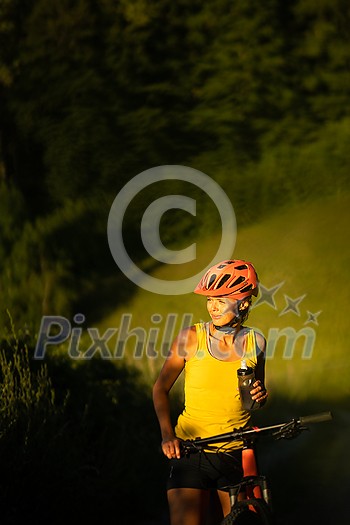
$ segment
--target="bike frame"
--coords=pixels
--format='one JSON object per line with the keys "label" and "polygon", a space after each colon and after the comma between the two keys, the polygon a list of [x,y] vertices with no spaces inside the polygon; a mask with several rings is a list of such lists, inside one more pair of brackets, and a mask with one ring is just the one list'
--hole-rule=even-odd
{"label": "bike frame", "polygon": [[[332,416],[331,412],[325,412],[317,414],[296,418],[284,423],[262,427],[252,427],[245,429],[235,429],[231,432],[221,434],[206,438],[199,438],[192,440],[186,440],[182,442],[183,449],[188,453],[203,450],[213,450],[213,445],[220,443],[230,443],[234,441],[243,441],[242,458],[243,476],[242,480],[239,484],[227,487],[230,495],[231,509],[239,499],[241,493],[245,499],[263,499],[267,505],[271,508],[271,496],[266,477],[260,474],[258,468],[254,445],[256,439],[265,434],[271,434],[276,439],[290,439],[295,437],[308,428],[306,425],[331,420]],[[255,510],[251,505],[251,510]]]}
{"label": "bike frame", "polygon": [[[244,499],[249,499],[253,498],[258,499],[263,499],[270,508],[271,506],[271,494],[267,479],[265,476],[260,474],[259,471],[253,440],[249,439],[245,439],[242,451],[242,459],[243,477],[240,483],[236,485],[228,487],[231,509],[243,494]],[[254,507],[251,505],[250,510],[255,511]]]}

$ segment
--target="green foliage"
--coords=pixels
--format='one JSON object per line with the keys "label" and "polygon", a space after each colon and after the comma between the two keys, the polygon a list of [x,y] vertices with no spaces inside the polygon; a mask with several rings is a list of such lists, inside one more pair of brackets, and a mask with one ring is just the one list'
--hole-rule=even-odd
{"label": "green foliage", "polygon": [[301,108],[306,111],[308,116],[312,115],[313,119],[322,122],[339,119],[349,116],[348,103],[349,67],[350,49],[349,51],[350,34],[349,30],[350,10],[348,3],[343,0],[332,2],[325,1],[317,2],[310,0],[306,2],[298,2],[293,9],[297,34],[301,36],[293,51],[292,59],[299,69],[297,76],[299,83],[300,94],[304,97],[302,101],[299,97]]}
{"label": "green foliage", "polygon": [[[17,184],[24,190],[36,190],[31,206],[37,215],[67,199],[120,188],[131,176],[144,169],[161,164],[193,164],[205,153],[210,166],[220,151],[221,167],[227,181],[233,161],[240,165],[258,160],[272,144],[301,142],[326,122],[335,121],[347,115],[348,99],[348,32],[349,8],[342,0],[338,0],[331,5],[312,2],[291,2],[242,0],[233,3],[227,0],[203,3],[139,1],[135,3],[106,1],[95,4],[85,1],[76,3],[55,1],[51,2],[27,2],[23,17],[16,17],[16,3],[11,1],[6,18],[6,36],[12,44],[10,50],[16,64],[14,80],[6,89],[3,149],[15,156]],[[11,62],[3,51],[3,63]],[[45,89],[37,89],[44,81]]]}
{"label": "green foliage", "polygon": [[11,317],[9,317],[11,331],[8,336],[8,340],[3,345],[0,351],[0,371],[1,385],[0,408],[0,443],[9,442],[16,438],[20,428],[21,438],[20,446],[25,447],[34,437],[38,427],[44,426],[47,418],[55,408],[54,394],[45,363],[36,371],[31,370],[27,346],[18,339]]}
{"label": "green foliage", "polygon": [[[86,200],[66,201],[64,206],[55,210],[48,216],[32,222],[27,219],[20,225],[18,216],[7,212],[6,207],[3,208],[4,216],[0,211],[0,225],[4,238],[4,247],[10,248],[3,255],[0,265],[0,288],[3,301],[3,306],[7,305],[11,311],[17,324],[22,325],[26,324],[31,331],[35,331],[38,320],[43,315],[53,315],[57,312],[69,316],[74,305],[88,297],[95,285],[95,279],[100,279],[99,285],[102,289],[103,272],[109,268],[109,264],[106,260],[106,244],[105,223],[107,219],[104,213],[108,206],[103,206],[104,200],[96,198],[96,200]],[[6,318],[6,313],[1,311],[2,320]],[[2,197],[6,199],[6,187]],[[10,198],[7,209],[11,202]]]}
{"label": "green foliage", "polygon": [[[1,514],[3,523],[21,523],[26,520],[40,525],[46,523],[58,524],[69,517],[93,525],[97,520],[107,521],[118,507],[118,522],[133,523],[156,516],[165,505],[164,480],[164,463],[154,460],[157,455],[159,436],[149,390],[136,370],[130,367],[119,366],[97,359],[75,364],[62,354],[49,357],[44,363],[33,360],[31,342],[23,331],[16,331],[10,318],[8,338],[1,342],[0,363],[0,458],[1,462],[0,489]],[[136,509],[133,503],[137,492],[139,505]],[[152,493],[145,491],[145,487],[152,485],[154,489]],[[133,519],[129,514],[132,507]]]}
{"label": "green foliage", "polygon": [[12,250],[14,245],[21,233],[22,228],[26,218],[26,206],[24,197],[16,186],[12,183],[7,186],[0,178],[0,237],[1,241],[0,246],[0,271],[2,271],[5,259]]}

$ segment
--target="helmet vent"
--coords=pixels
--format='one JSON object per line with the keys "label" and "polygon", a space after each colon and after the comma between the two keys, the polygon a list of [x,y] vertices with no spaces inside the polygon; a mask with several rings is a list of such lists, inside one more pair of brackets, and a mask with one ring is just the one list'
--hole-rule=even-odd
{"label": "helmet vent", "polygon": [[233,260],[229,260],[225,261],[216,267],[219,269],[222,269],[231,264],[234,264],[235,261]]}
{"label": "helmet vent", "polygon": [[244,293],[251,290],[253,287],[252,283],[251,285],[250,283],[249,285],[245,287],[240,290],[240,293]]}
{"label": "helmet vent", "polygon": [[245,281],[245,278],[243,276],[239,276],[234,282],[229,285],[230,288],[234,287],[241,283]]}
{"label": "helmet vent", "polygon": [[207,285],[208,290],[209,289],[216,279],[217,275],[216,277],[216,274],[212,274]]}
{"label": "helmet vent", "polygon": [[224,285],[226,281],[230,278],[230,274],[225,274],[220,280],[218,283],[216,288],[219,288]]}
{"label": "helmet vent", "polygon": [[239,270],[243,270],[247,269],[247,265],[244,264],[244,265],[235,266],[235,269]]}

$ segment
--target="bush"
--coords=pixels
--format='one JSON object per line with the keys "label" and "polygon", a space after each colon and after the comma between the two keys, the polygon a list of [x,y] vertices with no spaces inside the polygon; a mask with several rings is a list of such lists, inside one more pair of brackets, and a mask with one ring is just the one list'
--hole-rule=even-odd
{"label": "bush", "polygon": [[[11,323],[13,333],[1,343],[0,361],[1,389],[0,414],[0,459],[1,463],[0,486],[0,503],[2,524],[17,524],[27,521],[38,524],[60,523],[68,517],[90,524],[106,521],[117,511],[116,519],[120,524],[124,515],[127,524],[138,523],[156,516],[165,505],[164,464],[158,451],[160,438],[150,395],[150,389],[143,383],[139,371],[96,358],[89,361],[73,362],[64,355],[51,356],[45,363],[31,360],[32,349],[20,339]],[[135,509],[135,497],[139,503]]]}

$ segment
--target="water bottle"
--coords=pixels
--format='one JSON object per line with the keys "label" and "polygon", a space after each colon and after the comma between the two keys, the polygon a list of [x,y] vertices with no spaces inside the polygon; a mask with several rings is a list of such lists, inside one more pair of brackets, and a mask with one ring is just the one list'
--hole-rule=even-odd
{"label": "water bottle", "polygon": [[239,393],[241,401],[242,408],[245,410],[252,410],[257,409],[259,405],[256,401],[252,399],[250,392],[253,388],[253,384],[255,381],[255,377],[254,370],[250,367],[247,366],[246,362],[243,358],[241,361],[241,367],[237,371],[238,383]]}

